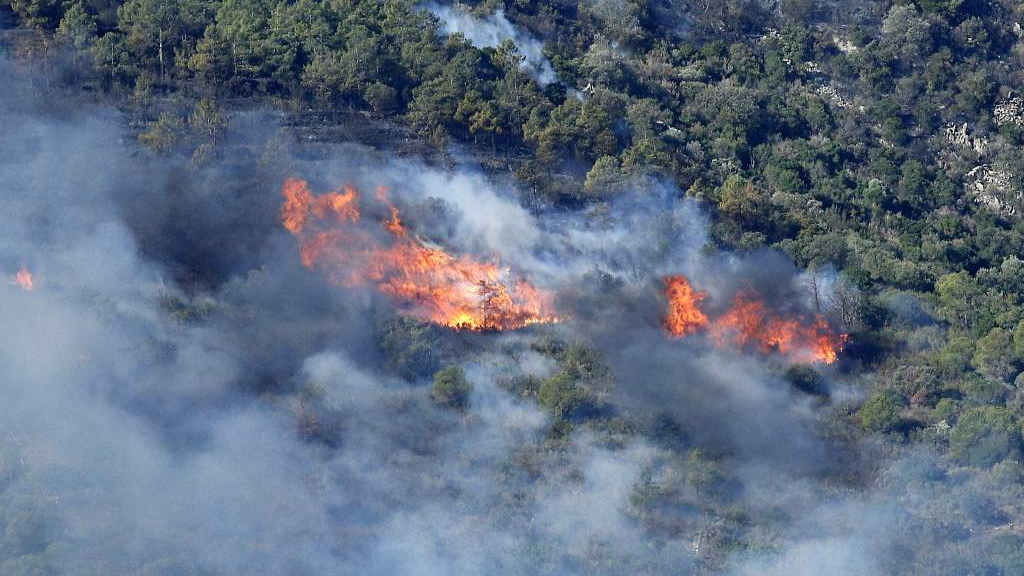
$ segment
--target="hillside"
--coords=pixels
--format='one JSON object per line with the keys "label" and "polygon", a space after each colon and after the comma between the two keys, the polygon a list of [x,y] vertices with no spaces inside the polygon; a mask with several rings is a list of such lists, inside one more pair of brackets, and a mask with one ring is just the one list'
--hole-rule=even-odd
{"label": "hillside", "polygon": [[455,5],[384,0],[0,0],[0,106],[6,127],[0,146],[0,321],[0,381],[9,383],[11,401],[0,412],[0,572],[6,575],[467,574],[1024,575],[1024,6],[1009,0],[691,0],[489,1]]}

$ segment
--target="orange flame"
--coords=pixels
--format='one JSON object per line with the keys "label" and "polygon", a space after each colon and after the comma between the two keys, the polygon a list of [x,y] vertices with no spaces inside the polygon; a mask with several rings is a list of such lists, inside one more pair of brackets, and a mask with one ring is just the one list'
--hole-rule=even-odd
{"label": "orange flame", "polygon": [[764,353],[776,352],[798,362],[818,362],[830,364],[836,361],[847,340],[847,334],[837,333],[824,317],[815,314],[810,323],[805,315],[779,315],[768,310],[765,304],[753,290],[740,291],[729,309],[712,322],[698,307],[705,294],[694,291],[684,276],[670,276],[665,279],[669,306],[664,326],[672,337],[681,337],[706,327],[714,343],[720,346],[755,347]]}
{"label": "orange flame", "polygon": [[705,293],[695,291],[686,277],[679,275],[664,277],[665,295],[668,301],[668,312],[664,321],[664,326],[671,336],[678,338],[691,334],[707,326],[709,319],[699,308],[700,302],[706,297]]}
{"label": "orange flame", "polygon": [[391,237],[381,239],[381,230],[360,223],[359,192],[350,186],[315,197],[306,181],[288,178],[281,189],[285,199],[281,214],[283,226],[299,239],[301,260],[305,267],[325,272],[332,282],[345,286],[372,285],[393,299],[411,315],[456,329],[487,330],[514,329],[533,324],[556,322],[558,318],[552,312],[552,296],[528,283],[495,263],[478,261],[468,256],[454,256],[440,248],[428,246],[409,234],[401,221],[398,209],[387,199],[387,188],[377,189],[376,199],[388,208],[390,216],[381,224]]}
{"label": "orange flame", "polygon": [[34,289],[34,283],[32,275],[26,267],[22,266],[18,272],[11,277],[11,282],[19,286],[26,291],[30,291]]}

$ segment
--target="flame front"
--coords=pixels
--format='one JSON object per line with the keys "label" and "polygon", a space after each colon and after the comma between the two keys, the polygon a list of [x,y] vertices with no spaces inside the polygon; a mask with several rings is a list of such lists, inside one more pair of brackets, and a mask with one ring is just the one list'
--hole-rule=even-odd
{"label": "flame front", "polygon": [[378,227],[362,222],[359,207],[360,193],[350,186],[319,196],[314,196],[305,180],[287,179],[282,189],[285,200],[281,210],[282,223],[300,242],[301,262],[308,268],[324,272],[332,282],[345,286],[371,285],[390,297],[408,313],[417,317],[457,329],[486,330],[502,330],[558,321],[552,310],[552,296],[528,283],[495,263],[479,261],[467,256],[454,256],[440,248],[426,245],[408,233],[400,218],[398,209],[388,200],[386,187],[377,189],[376,199],[387,207],[390,216]]}
{"label": "flame front", "polygon": [[698,308],[706,295],[693,289],[684,276],[670,276],[665,278],[668,311],[665,320],[665,328],[672,337],[683,337],[706,327],[712,340],[718,346],[730,345],[742,348],[754,347],[764,353],[776,352],[798,362],[819,362],[829,364],[835,362],[847,339],[846,335],[837,332],[822,315],[783,315],[770,311],[757,293],[747,289],[737,294],[731,307],[712,321]]}
{"label": "flame front", "polygon": [[11,277],[11,282],[19,286],[25,291],[29,291],[33,290],[34,286],[33,276],[26,267],[22,266],[17,273]]}

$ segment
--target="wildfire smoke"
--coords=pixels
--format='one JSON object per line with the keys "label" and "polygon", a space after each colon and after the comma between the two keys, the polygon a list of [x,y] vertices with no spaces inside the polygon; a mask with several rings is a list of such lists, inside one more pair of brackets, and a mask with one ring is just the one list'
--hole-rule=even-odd
{"label": "wildfire smoke", "polygon": [[455,256],[439,247],[429,246],[409,233],[401,221],[397,207],[387,198],[387,188],[379,188],[374,198],[388,210],[389,216],[377,225],[364,223],[359,207],[360,193],[350,186],[319,196],[314,195],[306,181],[288,178],[281,189],[285,199],[281,212],[282,223],[299,241],[303,266],[324,272],[332,282],[345,286],[371,285],[394,300],[405,312],[420,318],[457,329],[482,330],[503,330],[558,321],[552,310],[552,298],[550,294],[533,286],[497,263],[477,260],[467,255]]}

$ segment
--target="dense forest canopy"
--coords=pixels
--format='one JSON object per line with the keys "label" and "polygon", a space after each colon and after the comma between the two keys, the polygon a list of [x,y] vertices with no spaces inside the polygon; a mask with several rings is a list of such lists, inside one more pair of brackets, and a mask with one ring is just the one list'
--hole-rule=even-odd
{"label": "dense forest canopy", "polygon": [[[15,327],[0,340],[0,378],[14,399],[0,413],[0,573],[16,576],[308,574],[837,574],[1020,575],[1024,564],[1024,5],[1010,0],[493,0],[455,5],[397,0],[0,0],[0,106],[7,129],[0,139],[0,270],[13,279],[0,288],[0,322]],[[781,343],[715,338],[755,293],[767,326],[820,323],[838,357],[790,354]],[[536,307],[475,331],[422,310],[423,300],[481,270],[494,276],[465,298]],[[300,177],[299,216],[313,228],[299,233],[280,222],[282,183]],[[334,269],[295,248],[321,249],[344,232],[364,244],[343,250]],[[395,262],[399,256],[455,263],[457,280]],[[666,313],[680,324],[665,334]]]}

